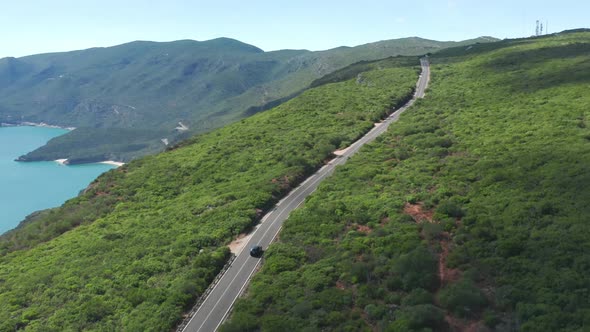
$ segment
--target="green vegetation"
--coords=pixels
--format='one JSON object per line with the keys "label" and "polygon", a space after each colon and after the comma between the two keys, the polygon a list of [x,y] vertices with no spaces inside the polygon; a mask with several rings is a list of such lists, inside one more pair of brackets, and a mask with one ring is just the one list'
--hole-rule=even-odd
{"label": "green vegetation", "polygon": [[[203,42],[186,40],[166,43],[135,42],[108,48],[99,48],[63,53],[43,54],[20,58],[0,58],[0,123],[43,122],[56,125],[80,128],[65,136],[51,141],[44,147],[24,156],[22,160],[53,160],[57,157],[85,161],[98,161],[108,159],[128,161],[139,156],[165,150],[166,145],[160,140],[165,139],[172,145],[196,133],[202,133],[246,117],[292,97],[304,90],[313,80],[358,61],[380,59],[396,55],[417,55],[447,47],[480,41],[487,42],[489,38],[460,42],[440,42],[416,38],[409,38],[379,42],[355,47],[344,47],[318,52],[299,50],[287,50],[267,52],[235,40],[222,38]],[[180,122],[187,127],[189,131],[177,131]],[[110,129],[115,129],[116,135],[107,134]]]}
{"label": "green vegetation", "polygon": [[[0,237],[0,331],[26,330],[31,331],[166,331],[173,327],[223,266],[229,254],[225,245],[237,235],[253,226],[264,212],[301,180],[322,165],[335,149],[345,146],[373,127],[374,122],[384,117],[390,108],[413,93],[418,71],[415,57],[411,67],[403,66],[404,61],[384,60],[377,70],[363,73],[363,81],[354,79],[316,87],[277,107],[207,134],[197,136],[161,154],[142,158],[102,175],[78,197],[67,202],[59,208],[42,212],[30,218],[17,229]],[[277,269],[284,269],[286,263],[277,264]]]}
{"label": "green vegetation", "polygon": [[590,292],[588,287],[590,240],[587,221],[590,214],[590,130],[588,126],[590,98],[590,33],[570,32],[542,38],[515,40],[446,50],[432,56],[433,74],[427,97],[402,116],[401,120],[337,171],[286,221],[279,241],[268,249],[261,272],[254,277],[245,297],[237,302],[231,318],[221,331],[425,331],[463,330],[468,326],[504,331],[581,331],[587,328],[590,315]]}

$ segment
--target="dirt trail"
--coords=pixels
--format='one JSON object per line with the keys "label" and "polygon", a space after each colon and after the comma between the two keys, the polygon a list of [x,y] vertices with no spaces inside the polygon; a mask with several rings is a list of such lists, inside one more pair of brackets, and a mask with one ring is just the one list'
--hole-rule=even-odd
{"label": "dirt trail", "polygon": [[[441,250],[438,256],[438,266],[439,288],[436,292],[437,295],[442,288],[451,283],[458,281],[461,277],[461,271],[458,269],[452,269],[447,266],[447,262],[450,251],[451,241],[452,243],[451,235],[447,232],[441,232],[436,238]],[[480,320],[466,320],[456,317],[449,312],[445,313],[445,320],[449,326],[451,331],[456,332],[466,332],[489,331]],[[409,215],[418,223],[438,223],[433,219],[434,213],[434,209],[429,210],[425,210],[422,201],[415,204],[407,203],[404,206],[403,212]],[[459,219],[456,223],[460,223]]]}
{"label": "dirt trail", "polygon": [[438,256],[438,272],[441,288],[448,284],[457,281],[461,278],[461,271],[458,269],[452,269],[447,266],[447,261],[450,250],[450,234],[447,232],[443,232],[441,235],[441,239],[439,243],[441,248],[441,252]]}

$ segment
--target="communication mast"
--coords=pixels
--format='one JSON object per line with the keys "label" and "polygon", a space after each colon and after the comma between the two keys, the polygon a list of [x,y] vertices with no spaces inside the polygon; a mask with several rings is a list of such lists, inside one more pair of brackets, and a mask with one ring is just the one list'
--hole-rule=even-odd
{"label": "communication mast", "polygon": [[[548,21],[546,21],[545,26],[540,20],[536,20],[536,23],[535,36],[540,36],[544,34],[549,34],[548,33]],[[545,33],[544,32],[545,29]]]}
{"label": "communication mast", "polygon": [[548,25],[548,20],[546,20],[545,29],[545,34],[549,34]]}

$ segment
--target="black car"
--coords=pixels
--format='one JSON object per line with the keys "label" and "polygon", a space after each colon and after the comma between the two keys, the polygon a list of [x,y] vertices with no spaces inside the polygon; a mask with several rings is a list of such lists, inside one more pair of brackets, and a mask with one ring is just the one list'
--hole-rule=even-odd
{"label": "black car", "polygon": [[263,250],[261,246],[259,245],[255,245],[250,248],[250,255],[253,257],[261,257],[262,253],[263,255]]}

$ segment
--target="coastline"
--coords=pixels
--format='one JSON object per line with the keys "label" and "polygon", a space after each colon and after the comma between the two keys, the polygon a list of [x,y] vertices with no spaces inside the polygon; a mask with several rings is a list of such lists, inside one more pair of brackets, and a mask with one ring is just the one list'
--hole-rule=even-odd
{"label": "coastline", "polygon": [[[15,127],[24,126],[39,127],[61,129],[71,131],[77,129],[74,127],[64,127],[56,125],[51,125],[44,122],[39,123],[23,121],[24,122],[12,123],[4,122],[0,122],[0,127]],[[88,162],[88,164],[94,163],[105,164],[113,166],[118,167],[125,165],[125,163],[112,160],[106,160],[104,161]],[[66,159],[57,159],[53,161],[61,165],[70,165],[69,161],[66,157]]]}
{"label": "coastline", "polygon": [[125,163],[121,162],[114,161],[108,160],[106,161],[102,161],[98,163],[105,164],[116,166],[119,167],[125,165]]}
{"label": "coastline", "polygon": [[0,123],[0,127],[12,127],[25,126],[40,127],[49,128],[62,129],[71,131],[77,128],[73,127],[64,127],[56,125],[52,125],[42,122],[38,123],[32,122],[28,122],[24,121],[26,122],[10,123],[2,122]]}
{"label": "coastline", "polygon": [[[119,167],[125,165],[125,163],[121,162],[114,161],[110,160],[106,160],[108,161],[92,162],[94,163],[105,164],[114,166]],[[69,165],[68,159],[57,159],[53,161],[57,163],[65,166]],[[92,163],[88,163],[91,164],[93,164]]]}
{"label": "coastline", "polygon": [[[15,156],[25,151],[30,150],[45,143],[52,135],[68,133],[68,131],[45,128],[37,128],[30,126],[11,127],[5,127],[0,128],[3,140],[0,144],[0,167],[2,171],[0,177],[0,199],[2,199],[2,218],[0,218],[0,234],[6,233],[22,224],[25,219],[35,211],[50,209],[61,205],[68,200],[74,198],[102,173],[112,170],[117,169],[115,166],[95,163],[91,165],[83,165],[79,167],[70,167],[62,166],[52,160],[68,158],[68,154],[59,154],[44,160],[29,161],[25,166],[24,162],[13,162]],[[111,159],[121,161],[109,156],[99,156],[95,162]],[[66,160],[59,160],[62,164]]]}

